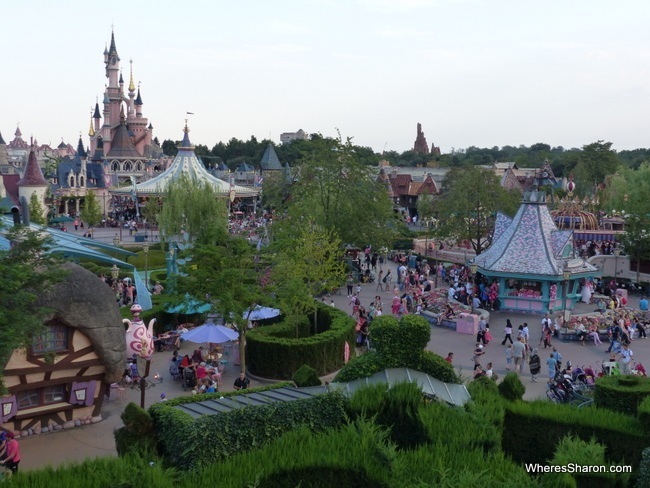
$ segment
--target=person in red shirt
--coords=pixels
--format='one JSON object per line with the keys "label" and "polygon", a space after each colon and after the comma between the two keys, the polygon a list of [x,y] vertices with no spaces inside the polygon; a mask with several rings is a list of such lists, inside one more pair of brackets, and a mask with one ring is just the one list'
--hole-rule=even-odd
{"label": "person in red shirt", "polygon": [[453,358],[453,352],[449,352],[447,357],[444,359],[450,364],[452,364]]}
{"label": "person in red shirt", "polygon": [[11,470],[13,474],[18,473],[18,466],[21,459],[19,445],[12,432],[7,433],[8,441],[7,439],[6,458],[0,462],[0,464],[4,465]]}

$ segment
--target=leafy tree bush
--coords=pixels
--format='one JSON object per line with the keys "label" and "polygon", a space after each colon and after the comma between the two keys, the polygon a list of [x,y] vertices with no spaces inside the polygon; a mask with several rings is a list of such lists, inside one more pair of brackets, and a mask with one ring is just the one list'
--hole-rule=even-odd
{"label": "leafy tree bush", "polygon": [[452,366],[437,354],[424,350],[430,338],[430,326],[426,319],[419,315],[409,315],[402,318],[399,322],[393,316],[381,316],[372,321],[371,331],[374,350],[352,359],[339,371],[334,380],[338,382],[345,382],[360,378],[367,377],[388,368],[407,367],[427,374],[444,382],[458,383],[459,380]]}
{"label": "leafy tree bush", "polygon": [[637,480],[636,484],[636,488],[645,488],[650,486],[650,447],[643,449],[641,461],[639,467]]}
{"label": "leafy tree bush", "polygon": [[473,398],[486,392],[495,396],[499,394],[499,390],[496,382],[484,375],[483,375],[470,382],[467,386],[469,392],[472,397]]}
{"label": "leafy tree bush", "polygon": [[119,456],[131,455],[135,452],[144,455],[150,454],[155,452],[157,439],[154,427],[149,413],[131,401],[126,407],[121,416],[124,426],[114,431],[114,435],[116,443],[116,448]]}
{"label": "leafy tree bush", "polygon": [[305,364],[304,364],[295,372],[293,377],[293,381],[296,385],[300,387],[315,386],[320,386],[322,383],[316,371],[316,370]]}
{"label": "leafy tree bush", "polygon": [[637,410],[642,401],[650,395],[650,378],[623,376],[619,377],[615,376],[605,376],[597,379],[594,394],[594,402],[596,406],[610,409],[614,411],[626,413],[633,416],[637,414]]}
{"label": "leafy tree bush", "polygon": [[506,374],[503,381],[498,386],[499,394],[506,399],[512,401],[521,400],[525,392],[525,387],[521,381],[518,374],[513,372],[511,372]]}
{"label": "leafy tree bush", "polygon": [[648,434],[650,434],[650,396],[644,399],[638,406],[637,415],[640,422],[644,430]]}

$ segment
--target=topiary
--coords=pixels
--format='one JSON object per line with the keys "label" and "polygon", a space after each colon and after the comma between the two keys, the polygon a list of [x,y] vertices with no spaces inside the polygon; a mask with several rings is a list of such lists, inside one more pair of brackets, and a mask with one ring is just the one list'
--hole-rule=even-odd
{"label": "topiary", "polygon": [[114,431],[117,452],[119,456],[124,456],[133,451],[143,453],[151,453],[155,452],[157,440],[156,434],[151,417],[149,413],[131,401],[126,407],[121,416],[124,426]]}
{"label": "topiary", "polygon": [[645,488],[650,486],[650,446],[642,451],[642,458],[639,467],[638,471],[638,475],[636,484],[636,488]]}
{"label": "topiary", "polygon": [[499,391],[498,387],[495,381],[485,375],[481,375],[472,381],[467,385],[467,389],[472,397],[480,396],[486,393],[489,394],[498,395]]}
{"label": "topiary", "polygon": [[294,374],[292,379],[295,384],[299,387],[316,386],[320,386],[322,383],[315,369],[305,364],[303,364]]}
{"label": "topiary", "polygon": [[526,390],[517,373],[511,372],[506,374],[502,382],[498,386],[499,394],[506,399],[513,401],[522,399]]}

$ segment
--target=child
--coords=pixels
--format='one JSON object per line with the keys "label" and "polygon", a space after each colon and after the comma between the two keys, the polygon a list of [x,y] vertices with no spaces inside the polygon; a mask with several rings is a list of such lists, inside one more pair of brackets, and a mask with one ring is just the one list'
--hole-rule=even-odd
{"label": "child", "polygon": [[513,361],[513,353],[512,344],[508,344],[508,345],[505,352],[506,362],[506,370],[510,370],[510,366],[512,365]]}
{"label": "child", "polygon": [[361,294],[361,283],[357,283],[356,290],[357,296]]}

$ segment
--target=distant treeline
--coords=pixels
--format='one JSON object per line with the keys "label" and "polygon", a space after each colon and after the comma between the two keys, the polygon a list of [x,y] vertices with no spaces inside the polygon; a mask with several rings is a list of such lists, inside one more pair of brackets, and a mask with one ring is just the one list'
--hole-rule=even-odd
{"label": "distant treeline", "polygon": [[[525,145],[482,148],[471,146],[465,149],[457,149],[449,153],[437,156],[417,154],[412,150],[401,152],[387,151],[382,154],[376,153],[369,147],[354,146],[356,154],[365,165],[376,166],[380,160],[385,159],[393,166],[402,167],[424,166],[453,167],[468,165],[489,165],[495,162],[516,162],[519,168],[540,166],[547,159],[557,177],[566,176],[582,161],[587,162],[587,153],[593,152],[594,146],[601,157],[607,151],[611,164],[615,158],[618,164],[634,169],[638,168],[643,161],[650,161],[650,149],[642,148],[617,152],[611,150],[611,144],[599,141],[579,148],[566,149],[561,146],[554,147],[544,143],[537,143],[530,146]],[[259,162],[269,142],[273,145],[280,161],[283,165],[287,163],[293,167],[300,164],[301,157],[310,152],[314,140],[323,138],[318,134],[312,134],[310,140],[296,140],[288,144],[277,145],[267,139],[259,141],[253,136],[246,142],[232,137],[227,143],[219,142],[211,148],[200,144],[196,146],[195,152],[207,166],[215,166],[223,161],[232,171],[243,162],[255,167]],[[164,140],[161,147],[166,155],[175,156],[180,141]]]}

